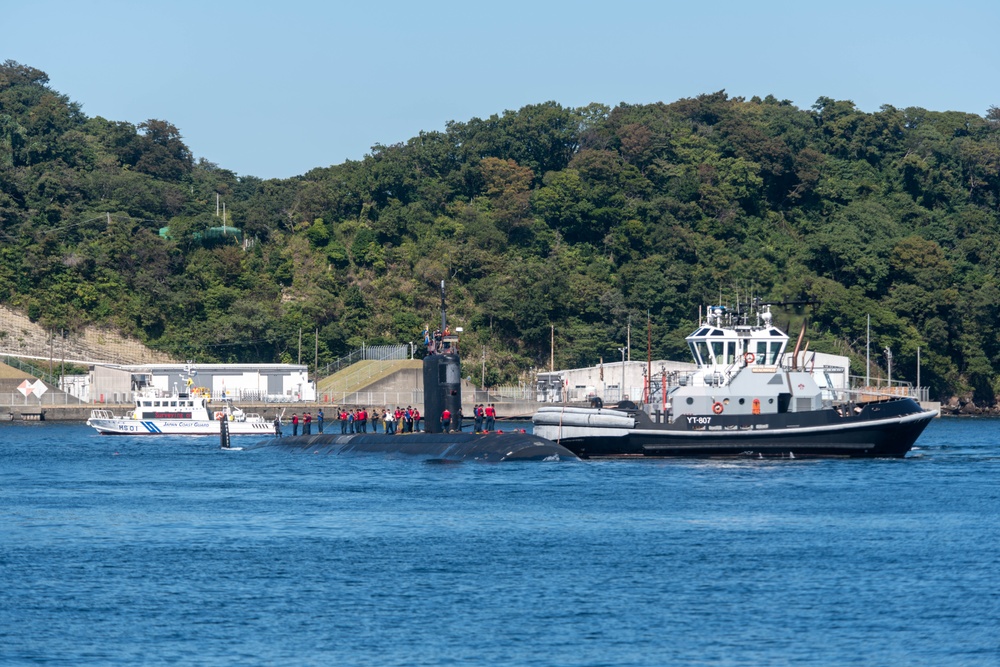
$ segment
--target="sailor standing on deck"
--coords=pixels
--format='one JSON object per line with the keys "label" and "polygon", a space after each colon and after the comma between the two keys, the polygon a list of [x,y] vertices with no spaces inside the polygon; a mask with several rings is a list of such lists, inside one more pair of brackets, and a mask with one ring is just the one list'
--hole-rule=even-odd
{"label": "sailor standing on deck", "polygon": [[303,435],[311,435],[311,426],[312,416],[308,411],[303,414]]}
{"label": "sailor standing on deck", "polygon": [[485,409],[485,429],[488,431],[493,431],[495,427],[496,412],[494,404],[490,403]]}
{"label": "sailor standing on deck", "polygon": [[299,419],[297,413],[293,413],[291,421],[293,428],[293,436],[298,435],[298,429]]}
{"label": "sailor standing on deck", "polygon": [[451,429],[451,413],[446,407],[441,416],[442,432],[449,433]]}
{"label": "sailor standing on deck", "polygon": [[324,414],[322,408],[320,408],[317,415],[317,419],[318,433],[322,434],[324,430]]}

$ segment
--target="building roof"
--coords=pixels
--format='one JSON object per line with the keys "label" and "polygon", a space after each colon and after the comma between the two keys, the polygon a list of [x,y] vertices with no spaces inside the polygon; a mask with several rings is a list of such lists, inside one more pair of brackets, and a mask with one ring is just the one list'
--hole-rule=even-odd
{"label": "building roof", "polygon": [[306,371],[308,367],[304,364],[288,364],[266,363],[242,364],[176,363],[152,363],[150,364],[129,365],[111,364],[95,364],[124,370],[132,372],[143,371],[151,371],[182,372],[188,369],[203,372],[218,372],[233,371],[248,372],[265,370],[276,371]]}

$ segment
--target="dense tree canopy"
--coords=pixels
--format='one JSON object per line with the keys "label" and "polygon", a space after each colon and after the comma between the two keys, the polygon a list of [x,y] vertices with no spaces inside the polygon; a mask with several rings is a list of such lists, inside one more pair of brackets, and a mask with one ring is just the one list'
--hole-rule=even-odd
{"label": "dense tree canopy", "polygon": [[[84,116],[79,105],[49,88],[46,73],[9,60],[0,67],[0,298],[47,327],[72,329],[88,322],[108,323],[178,357],[209,361],[293,361],[301,332],[318,335],[321,365],[362,343],[409,342],[436,319],[438,281],[448,280],[451,318],[466,328],[465,346],[488,349],[487,383],[510,381],[530,366],[548,365],[550,327],[556,327],[558,367],[577,366],[615,358],[630,319],[644,330],[647,313],[653,322],[654,355],[686,358],[680,339],[694,326],[700,304],[750,298],[819,302],[814,306],[781,312],[779,322],[796,327],[807,318],[813,348],[850,355],[861,374],[868,315],[877,347],[894,350],[894,378],[915,380],[917,348],[922,349],[922,378],[937,398],[966,393],[991,406],[1000,391],[1000,288],[1000,109],[984,115],[886,107],[867,114],[850,102],[822,97],[808,110],[774,98],[731,98],[723,91],[669,103],[569,108],[550,102],[448,125],[443,132],[425,132],[402,144],[374,147],[368,156],[285,180],[260,180],[194,158],[177,128],[163,119],[134,124]],[[242,237],[218,231],[217,197],[226,204],[227,226],[240,228]]]}

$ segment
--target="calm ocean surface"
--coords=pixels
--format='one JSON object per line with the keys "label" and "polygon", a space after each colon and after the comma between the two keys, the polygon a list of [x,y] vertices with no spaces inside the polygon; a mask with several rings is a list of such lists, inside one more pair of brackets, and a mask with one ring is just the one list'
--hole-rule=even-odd
{"label": "calm ocean surface", "polygon": [[316,456],[271,448],[226,453],[213,438],[100,437],[83,425],[0,425],[0,664],[379,665],[1000,665],[1000,420],[942,419],[934,421],[906,460],[754,461],[670,461],[432,465],[410,458]]}

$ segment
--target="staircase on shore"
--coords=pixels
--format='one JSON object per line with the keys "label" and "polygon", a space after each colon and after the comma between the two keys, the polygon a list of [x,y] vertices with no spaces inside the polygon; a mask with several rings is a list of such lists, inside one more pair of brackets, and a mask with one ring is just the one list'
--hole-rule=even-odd
{"label": "staircase on shore", "polygon": [[418,360],[400,360],[366,360],[360,361],[320,380],[317,384],[317,397],[325,397],[330,401],[336,402],[338,397],[344,397],[363,390],[402,371],[409,370],[415,370],[419,372],[422,368],[422,362]]}

